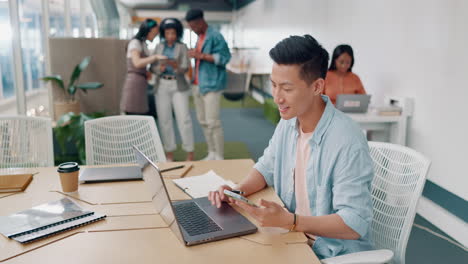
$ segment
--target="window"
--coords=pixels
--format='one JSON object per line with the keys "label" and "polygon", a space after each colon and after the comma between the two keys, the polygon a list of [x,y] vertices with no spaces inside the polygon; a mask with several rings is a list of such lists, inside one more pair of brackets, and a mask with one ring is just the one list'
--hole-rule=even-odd
{"label": "window", "polygon": [[15,95],[14,84],[14,74],[13,55],[13,51],[11,46],[12,32],[10,24],[10,19],[8,2],[0,2],[0,32],[2,32],[0,35],[0,100],[13,97]]}

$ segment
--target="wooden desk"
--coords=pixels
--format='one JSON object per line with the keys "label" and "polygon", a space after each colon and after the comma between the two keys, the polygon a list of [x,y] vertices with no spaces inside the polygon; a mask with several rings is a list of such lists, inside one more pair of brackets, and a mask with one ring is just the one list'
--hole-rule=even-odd
{"label": "wooden desk", "polygon": [[[189,247],[185,247],[174,235],[153,208],[146,187],[142,181],[118,182],[80,185],[78,193],[69,195],[84,208],[106,214],[108,216],[105,220],[24,245],[0,235],[0,262],[11,263],[34,263],[39,260],[45,263],[174,263],[218,263],[222,259],[222,263],[320,263],[306,242],[304,235],[298,232],[279,234],[262,228],[255,234]],[[62,198],[65,194],[61,193],[59,179],[55,168],[37,168],[38,173],[25,192],[0,197],[0,215],[8,215],[44,203]],[[191,161],[194,166],[187,177],[204,173],[211,169],[224,178],[239,182],[253,166],[253,160]],[[173,184],[169,178],[165,180],[172,199],[190,199]],[[255,201],[261,197],[280,201],[271,188],[249,197]],[[179,164],[188,162],[160,164],[163,168]]]}

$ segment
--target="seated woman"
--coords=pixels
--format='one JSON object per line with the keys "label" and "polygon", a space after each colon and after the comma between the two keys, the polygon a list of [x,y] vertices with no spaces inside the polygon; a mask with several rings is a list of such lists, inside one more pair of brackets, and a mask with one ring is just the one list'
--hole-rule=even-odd
{"label": "seated woman", "polygon": [[332,57],[331,64],[328,71],[326,76],[325,83],[324,94],[330,97],[331,100],[335,105],[338,94],[367,94],[362,84],[360,78],[356,74],[352,73],[352,68],[354,64],[354,57],[352,48],[348,45],[340,45],[335,48]]}

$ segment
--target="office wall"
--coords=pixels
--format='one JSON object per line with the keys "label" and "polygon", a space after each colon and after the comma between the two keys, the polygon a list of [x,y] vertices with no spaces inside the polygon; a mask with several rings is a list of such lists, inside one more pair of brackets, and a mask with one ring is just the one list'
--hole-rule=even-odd
{"label": "office wall", "polygon": [[[80,90],[76,91],[76,96],[80,101],[81,111],[85,113],[100,112],[104,112],[108,115],[112,115],[119,114],[120,110],[119,107],[122,88],[126,73],[126,68],[125,47],[127,40],[114,39],[110,38],[49,38],[51,72],[62,76],[66,85],[70,79],[70,76],[75,66],[86,56],[91,56],[92,58],[90,63],[86,70],[80,75],[79,83],[90,82],[102,82],[104,86],[95,90],[90,90],[86,93]],[[52,91],[53,102],[63,101],[64,95],[63,90],[57,87],[53,86]]]}
{"label": "office wall", "polygon": [[468,18],[468,2],[461,0],[444,1],[440,0],[386,1],[364,0],[292,0],[288,1],[276,0],[258,0],[238,12],[234,24],[238,46],[255,46],[260,48],[258,53],[253,57],[257,66],[262,69],[271,65],[267,52],[278,40],[293,34],[310,34],[317,38],[330,53],[337,44],[346,43],[351,44],[355,51],[356,62],[353,71],[360,76],[367,91],[373,95],[373,105],[382,103],[384,94],[413,97],[415,101],[415,110],[409,124],[408,145],[429,157],[433,161],[428,178],[435,184],[465,200],[465,205],[468,198],[468,177],[466,155],[468,144],[467,102],[468,98],[467,80],[468,64],[468,36],[467,32]]}

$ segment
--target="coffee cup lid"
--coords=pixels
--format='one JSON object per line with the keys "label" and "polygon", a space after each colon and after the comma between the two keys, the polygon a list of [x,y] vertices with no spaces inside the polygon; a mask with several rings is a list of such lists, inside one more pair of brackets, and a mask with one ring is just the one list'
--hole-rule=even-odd
{"label": "coffee cup lid", "polygon": [[61,173],[65,173],[74,172],[79,170],[79,166],[77,162],[64,162],[66,163],[61,163],[58,167],[57,171]]}

